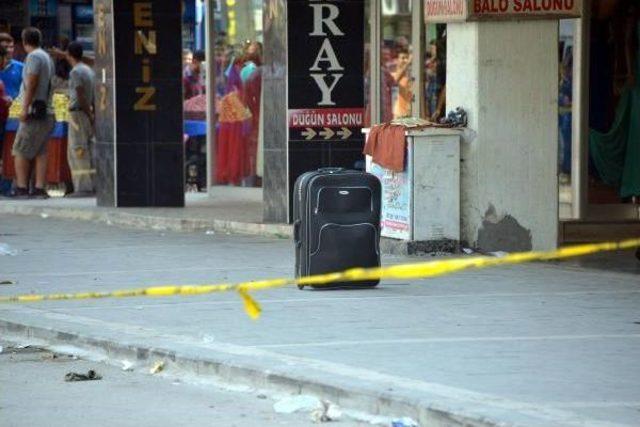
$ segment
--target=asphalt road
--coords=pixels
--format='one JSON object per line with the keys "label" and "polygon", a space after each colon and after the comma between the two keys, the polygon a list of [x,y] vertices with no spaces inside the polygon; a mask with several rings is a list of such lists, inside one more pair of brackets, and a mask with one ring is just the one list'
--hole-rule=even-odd
{"label": "asphalt road", "polygon": [[[179,377],[136,371],[132,373],[104,363],[83,360],[68,354],[53,352],[36,347],[18,348],[12,343],[0,341],[3,350],[0,354],[0,424],[4,427],[30,427],[34,426],[65,427],[76,425],[91,427],[105,427],[222,426],[309,427],[319,425],[311,421],[311,411],[302,411],[291,414],[276,413],[273,406],[280,398],[251,389],[235,390],[220,387],[197,378],[183,375]],[[102,376],[101,380],[74,382],[64,382],[65,375],[70,372],[84,374],[92,370]],[[369,424],[346,420],[339,420],[331,425],[349,427]]]}
{"label": "asphalt road", "polygon": [[[86,334],[108,334],[114,339],[154,346],[160,340],[163,344],[187,347],[203,357],[222,352],[234,364],[242,353],[266,370],[285,365],[292,378],[312,373],[321,380],[334,381],[351,388],[370,387],[436,403],[444,408],[522,425],[551,426],[640,425],[640,365],[636,362],[640,351],[640,279],[632,252],[620,252],[581,263],[533,264],[474,271],[428,280],[383,282],[379,288],[365,291],[303,292],[290,288],[255,293],[265,312],[258,322],[248,319],[236,294],[221,294],[184,298],[146,298],[61,302],[0,307],[0,318],[18,322],[38,322],[53,328],[68,327]],[[90,291],[168,284],[196,284],[290,276],[293,269],[293,248],[288,240],[213,234],[128,230],[99,224],[24,217],[3,216],[0,220],[0,243],[7,244],[13,254],[0,256],[0,278],[14,283],[0,286],[0,294]],[[385,258],[384,263],[402,262],[403,258]]]}

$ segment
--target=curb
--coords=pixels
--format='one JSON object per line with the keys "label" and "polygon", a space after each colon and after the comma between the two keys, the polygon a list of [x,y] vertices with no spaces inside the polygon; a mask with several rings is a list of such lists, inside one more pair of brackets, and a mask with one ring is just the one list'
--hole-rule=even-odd
{"label": "curb", "polygon": [[202,232],[211,230],[220,233],[230,233],[292,239],[293,233],[292,226],[284,224],[249,223],[236,221],[215,219],[208,220],[204,219],[163,217],[150,215],[135,214],[124,211],[116,211],[104,210],[98,207],[93,210],[27,206],[0,206],[0,213],[7,214],[31,216],[38,216],[46,218],[100,222],[111,225],[141,229],[186,232]]}
{"label": "curb", "polygon": [[[92,210],[83,209],[8,205],[10,206],[0,206],[0,214],[8,214],[68,220],[90,221],[130,228],[147,230],[185,232],[200,232],[213,231],[217,233],[227,233],[291,239],[293,238],[293,226],[286,224],[276,224],[254,223],[215,219],[180,218],[135,214],[124,211],[115,211],[97,207]],[[408,242],[382,237],[380,243],[380,249],[382,253],[390,255],[418,255],[426,253],[457,253],[457,246],[430,247],[426,248],[419,246],[420,242]]]}
{"label": "curb", "polygon": [[163,361],[168,369],[176,368],[181,372],[212,377],[221,381],[292,394],[309,394],[332,401],[342,407],[382,416],[409,416],[422,426],[439,427],[494,427],[507,425],[505,423],[493,422],[483,418],[456,414],[446,409],[437,407],[421,399],[396,393],[392,388],[384,391],[366,384],[358,386],[349,385],[344,380],[330,377],[325,380],[314,378],[312,373],[302,370],[284,366],[267,369],[255,360],[240,353],[237,358],[223,352],[209,351],[206,358],[195,356],[193,349],[189,349],[184,343],[176,343],[171,349],[166,345],[161,345],[162,339],[152,345],[140,345],[126,337],[128,331],[121,333],[125,337],[118,341],[110,338],[108,332],[102,336],[91,336],[70,329],[66,331],[43,325],[29,325],[25,323],[0,319],[0,332],[8,339],[19,340],[41,340],[52,346],[65,346],[105,357],[112,364],[125,360],[135,361],[136,365],[150,366],[157,361]]}

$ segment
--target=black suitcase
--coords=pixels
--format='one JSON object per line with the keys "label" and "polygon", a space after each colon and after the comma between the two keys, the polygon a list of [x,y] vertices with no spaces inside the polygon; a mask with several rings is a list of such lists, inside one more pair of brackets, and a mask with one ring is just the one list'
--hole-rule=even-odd
{"label": "black suitcase", "polygon": [[[324,168],[306,173],[297,178],[294,188],[293,219],[294,223],[294,237],[296,256],[296,277],[300,277],[346,270],[355,267],[380,267],[380,254],[379,250],[380,228],[381,184],[377,177],[365,172],[335,168]],[[319,287],[351,287],[376,286],[380,280],[333,284]]]}

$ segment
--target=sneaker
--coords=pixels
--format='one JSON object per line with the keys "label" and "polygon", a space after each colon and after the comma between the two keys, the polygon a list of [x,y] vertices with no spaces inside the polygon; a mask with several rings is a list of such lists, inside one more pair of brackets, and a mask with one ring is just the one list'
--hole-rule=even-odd
{"label": "sneaker", "polygon": [[30,195],[30,198],[37,199],[48,199],[49,197],[48,193],[44,189],[35,187]]}
{"label": "sneaker", "polygon": [[26,188],[16,187],[15,187],[8,193],[7,197],[15,199],[27,199],[29,196],[29,192]]}

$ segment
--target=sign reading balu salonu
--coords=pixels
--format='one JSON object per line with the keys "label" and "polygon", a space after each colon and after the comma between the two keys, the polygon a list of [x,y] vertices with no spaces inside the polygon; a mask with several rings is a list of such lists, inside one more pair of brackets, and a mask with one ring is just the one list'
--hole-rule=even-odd
{"label": "sign reading balu salonu", "polygon": [[425,17],[427,22],[448,22],[482,20],[547,19],[554,19],[580,17],[582,8],[582,0],[425,0]]}

